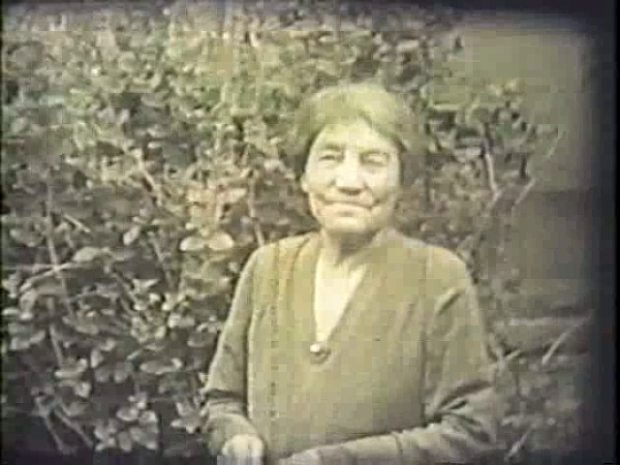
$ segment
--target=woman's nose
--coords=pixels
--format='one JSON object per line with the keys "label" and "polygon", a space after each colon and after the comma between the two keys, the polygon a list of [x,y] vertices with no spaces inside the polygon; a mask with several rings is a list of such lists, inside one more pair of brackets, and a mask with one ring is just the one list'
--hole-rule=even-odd
{"label": "woman's nose", "polygon": [[342,164],[338,167],[336,175],[336,187],[347,190],[360,190],[363,186],[363,181],[359,161],[353,157],[347,154]]}

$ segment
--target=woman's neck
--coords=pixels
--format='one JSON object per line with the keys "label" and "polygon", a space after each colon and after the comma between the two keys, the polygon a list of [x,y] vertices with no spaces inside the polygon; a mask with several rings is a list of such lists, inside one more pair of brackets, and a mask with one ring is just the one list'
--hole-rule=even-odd
{"label": "woman's neck", "polygon": [[356,261],[356,257],[360,257],[366,251],[372,248],[377,244],[381,242],[382,238],[387,234],[388,229],[385,229],[371,235],[352,237],[339,236],[333,235],[324,230],[321,231],[322,253],[321,251],[322,260],[328,265],[334,268],[348,267],[348,264],[354,265]]}

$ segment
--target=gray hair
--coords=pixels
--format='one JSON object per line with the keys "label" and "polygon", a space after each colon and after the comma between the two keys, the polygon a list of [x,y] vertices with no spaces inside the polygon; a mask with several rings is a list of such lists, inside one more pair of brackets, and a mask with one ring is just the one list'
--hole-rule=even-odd
{"label": "gray hair", "polygon": [[295,115],[292,128],[289,133],[288,154],[295,174],[299,177],[303,174],[311,147],[319,133],[328,125],[361,119],[378,132],[392,141],[399,149],[399,157],[401,164],[401,184],[407,186],[411,184],[419,172],[424,152],[423,136],[419,130],[416,116],[405,102],[379,84],[372,82],[362,82],[337,85],[325,88],[306,99],[299,107]]}

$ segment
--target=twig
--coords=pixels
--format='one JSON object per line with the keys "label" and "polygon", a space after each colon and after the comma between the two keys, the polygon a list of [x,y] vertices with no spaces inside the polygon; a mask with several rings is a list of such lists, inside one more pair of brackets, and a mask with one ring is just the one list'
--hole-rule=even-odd
{"label": "twig", "polygon": [[72,448],[65,444],[58,433],[56,431],[50,419],[50,414],[44,414],[41,408],[42,407],[38,407],[39,411],[38,416],[41,417],[46,427],[52,436],[57,447],[60,452],[64,454],[72,452]]}
{"label": "twig", "polygon": [[486,231],[486,227],[487,227],[490,221],[493,216],[493,212],[496,206],[499,202],[506,190],[496,192],[498,193],[493,198],[491,202],[486,209],[483,216],[483,221],[482,225],[478,230],[476,234],[472,237],[467,237],[462,240],[457,246],[457,250],[462,250],[463,247],[468,244],[477,242]]}
{"label": "twig", "polygon": [[[547,162],[556,151],[560,140],[564,137],[565,131],[560,129],[557,136],[552,144],[541,160],[541,164]],[[533,177],[526,185],[515,202],[512,207],[513,210],[523,201],[538,181],[538,178]]]}
{"label": "twig", "polygon": [[541,365],[546,366],[562,344],[578,329],[590,320],[587,318],[583,320],[578,322],[569,328],[560,335],[549,348],[541,360]]}
{"label": "twig", "polygon": [[79,229],[85,232],[90,234],[91,233],[91,229],[89,228],[81,222],[70,215],[66,214],[62,214],[63,217]]}
{"label": "twig", "polygon": [[233,0],[225,0],[224,5],[224,10],[225,8],[222,27],[221,33],[224,40],[228,40],[232,35],[233,23]]}
{"label": "twig", "polygon": [[[112,271],[111,275],[123,289],[125,292],[130,298],[134,304],[138,303],[139,301],[127,283],[125,283],[121,276],[116,272]],[[132,313],[134,312],[129,312]]]}
{"label": "twig", "polygon": [[50,340],[52,347],[58,366],[62,367],[64,363],[64,357],[61,350],[58,340],[55,326],[52,324],[49,329]]}
{"label": "twig", "polygon": [[497,185],[495,169],[492,150],[491,146],[488,140],[488,127],[485,131],[487,133],[483,139],[483,160],[485,168],[487,175],[487,180],[489,188],[493,195],[493,200],[495,200],[499,195],[498,185]]}
{"label": "twig", "polygon": [[93,442],[92,441],[80,426],[71,420],[63,413],[57,410],[53,411],[63,423],[77,434],[84,442],[89,448],[93,446]]}
{"label": "twig", "polygon": [[534,423],[532,423],[521,437],[511,448],[509,452],[505,455],[504,461],[508,461],[517,454],[518,454],[523,447],[536,426],[538,426]]}
{"label": "twig", "polygon": [[37,417],[37,418],[41,416],[40,414],[31,412],[30,410],[22,408],[9,405],[2,405],[2,409],[6,412],[14,412],[23,415]]}
{"label": "twig", "polygon": [[161,266],[166,282],[170,288],[173,288],[173,281],[168,269],[166,265],[158,242],[154,234],[155,233],[148,233],[149,243],[150,243]]}
{"label": "twig", "polygon": [[254,32],[250,32],[250,42],[251,46],[255,49],[255,57],[258,63],[258,75],[256,80],[255,89],[255,102],[254,106],[255,114],[259,115],[260,111],[260,99],[261,101],[264,86],[265,76],[266,71],[265,70],[266,65],[264,64],[264,60],[262,60],[261,51],[259,48],[260,44],[256,38]]}
{"label": "twig", "polygon": [[256,239],[259,246],[263,246],[266,242],[264,232],[263,232],[259,222],[255,204],[255,190],[256,180],[252,179],[250,186],[248,201],[247,201],[249,213],[250,218],[252,219],[252,223]]}
{"label": "twig", "polygon": [[53,189],[51,183],[48,181],[47,188],[46,211],[47,227],[46,238],[48,253],[53,267],[52,271],[57,277],[61,285],[63,302],[68,312],[73,316],[75,316],[73,309],[70,302],[70,295],[68,289],[67,283],[63,274],[53,237],[54,229],[52,216],[53,206]]}
{"label": "twig", "polygon": [[59,265],[49,264],[37,264],[30,266],[31,265],[20,267],[13,267],[16,269],[31,269],[36,266],[38,268],[45,268],[49,267],[49,270],[36,275],[30,277],[22,286],[22,290],[26,290],[32,287],[35,282],[53,275],[57,274],[62,271],[71,269],[75,269],[81,266],[76,264],[70,263],[64,263]]}
{"label": "twig", "polygon": [[[128,152],[133,157],[137,164],[134,169],[141,175],[152,190],[155,196],[158,205],[162,205],[163,195],[162,188],[154,179],[149,172],[144,161],[142,149],[135,149]],[[127,178],[131,175],[132,170],[128,173]]]}
{"label": "twig", "polygon": [[509,363],[518,357],[522,355],[522,351],[516,350],[512,352],[505,356],[500,349],[496,347],[497,348],[493,348],[493,352],[497,357],[497,361],[493,364],[500,370],[504,370],[508,369]]}
{"label": "twig", "polygon": [[[233,39],[234,28],[233,13],[233,0],[224,0],[224,8],[223,23],[221,24],[220,57],[228,62],[219,65],[226,70],[225,79],[220,91],[220,103],[224,104],[228,103],[231,91],[232,84],[232,78],[235,73],[233,67],[235,65],[236,53],[236,48]],[[226,60],[226,55],[230,52],[231,55],[230,60]]]}
{"label": "twig", "polygon": [[484,166],[487,173],[487,181],[489,185],[489,188],[493,194],[493,201],[499,196],[499,190],[497,186],[497,181],[495,178],[495,166],[488,141],[484,141],[484,148],[482,152],[482,161],[484,162]]}

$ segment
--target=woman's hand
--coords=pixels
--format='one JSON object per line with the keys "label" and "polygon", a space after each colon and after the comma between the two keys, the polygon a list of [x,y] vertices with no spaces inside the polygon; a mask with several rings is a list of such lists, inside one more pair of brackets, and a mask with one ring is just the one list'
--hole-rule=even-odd
{"label": "woman's hand", "polygon": [[278,461],[278,465],[321,465],[321,460],[320,456],[316,450],[311,449],[293,455],[286,458]]}
{"label": "woman's hand", "polygon": [[221,457],[218,457],[218,465],[262,465],[265,451],[264,443],[259,437],[245,434],[235,435],[224,444],[221,451]]}

